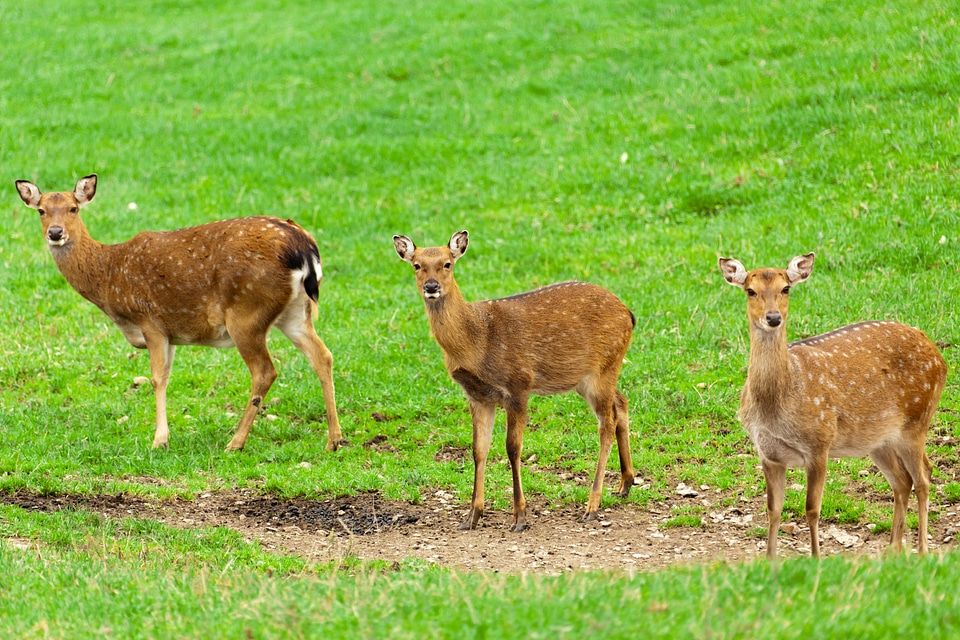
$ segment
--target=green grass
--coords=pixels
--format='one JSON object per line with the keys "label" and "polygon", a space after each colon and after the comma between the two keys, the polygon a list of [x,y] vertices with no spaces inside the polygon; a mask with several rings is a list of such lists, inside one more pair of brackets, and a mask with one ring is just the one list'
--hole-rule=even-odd
{"label": "green grass", "polygon": [[[747,266],[784,266],[795,254],[817,252],[814,274],[792,296],[789,336],[798,339],[863,319],[894,319],[921,327],[942,344],[960,345],[956,300],[960,291],[958,27],[948,2],[746,3],[628,1],[335,3],[37,2],[2,5],[5,56],[0,57],[0,144],[6,197],[0,266],[0,490],[192,496],[222,487],[257,487],[286,496],[326,497],[366,490],[413,502],[434,486],[470,498],[472,465],[433,459],[442,446],[470,447],[469,417],[462,394],[445,372],[407,266],[396,258],[390,236],[402,232],[422,246],[445,243],[453,231],[470,229],[471,247],[456,269],[467,299],[498,297],[570,277],[591,280],[619,294],[639,320],[620,382],[631,403],[633,463],[651,487],[630,497],[641,506],[670,493],[678,480],[751,497],[764,491],[751,446],[735,417],[748,351],[743,299],[718,274],[717,255],[738,257]],[[409,630],[440,612],[435,628],[521,634],[516,624],[557,600],[555,637],[621,628],[607,607],[638,606],[652,622],[688,635],[763,635],[779,625],[797,635],[826,618],[837,635],[905,628],[907,617],[934,633],[957,627],[953,619],[928,613],[957,589],[930,581],[957,574],[956,559],[786,562],[775,584],[766,566],[693,568],[630,578],[603,574],[558,578],[509,578],[406,569],[395,575],[360,568],[355,576],[304,567],[305,577],[280,581],[247,555],[226,566],[193,549],[202,543],[157,533],[158,560],[146,566],[126,553],[106,563],[96,553],[70,548],[54,559],[3,550],[6,572],[24,578],[12,601],[32,603],[14,618],[36,635],[76,636],[103,623],[124,636],[123,618],[144,621],[144,607],[175,610],[143,636],[184,635],[207,624],[228,636],[215,613],[243,607],[256,636],[324,630],[376,635],[381,613],[402,610],[395,623]],[[300,354],[278,334],[270,339],[280,376],[270,395],[277,420],[258,419],[244,453],[222,453],[249,392],[249,374],[235,351],[179,348],[168,395],[172,447],[152,452],[153,406],[150,387],[132,388],[133,377],[149,374],[146,353],[136,353],[102,314],[64,283],[44,246],[35,212],[21,205],[12,181],[29,178],[46,191],[71,189],[78,176],[100,174],[98,197],[83,213],[93,237],[117,243],[144,229],[166,229],[255,212],[294,218],[316,235],[325,263],[317,329],[334,354],[339,409],[349,449],[327,454],[319,383]],[[590,475],[597,453],[596,423],[582,399],[564,396],[534,399],[523,454],[537,455],[540,470],[524,469],[525,488],[551,502],[586,502],[586,489],[556,481],[556,470]],[[888,493],[884,480],[859,477],[866,461],[842,461],[830,466],[823,516],[838,523],[890,521],[890,508],[863,501],[858,486]],[[944,350],[951,371],[930,445],[939,503],[957,503],[958,349]],[[488,509],[509,508],[507,465],[489,465]],[[911,614],[894,618],[855,613],[857,593],[870,593],[890,613],[902,597]],[[188,603],[195,579],[215,572],[216,607]],[[337,611],[331,627],[297,626],[319,591],[323,611]],[[118,582],[136,592],[109,621],[90,612],[113,600]],[[33,540],[74,526],[53,519],[24,534]],[[388,596],[390,585],[422,595],[417,606]],[[397,452],[372,450],[358,445],[382,433]],[[47,582],[69,586],[72,600],[58,605]],[[493,444],[493,462],[505,459],[501,416]],[[802,515],[802,493],[790,491],[786,509]],[[188,574],[164,558],[194,557]],[[450,594],[484,593],[473,613],[464,596]],[[103,590],[80,591],[90,576]],[[810,592],[821,610],[809,616]]]}
{"label": "green grass", "polygon": [[[146,521],[103,522],[93,515],[62,513],[55,515],[22,514],[5,507],[4,534],[32,534],[42,542],[26,550],[0,542],[0,568],[6,578],[0,586],[0,631],[4,636],[94,638],[233,637],[395,637],[399,638],[488,637],[578,638],[596,634],[613,637],[633,636],[641,626],[649,637],[696,638],[708,636],[774,638],[882,636],[910,630],[925,637],[948,637],[956,628],[960,581],[952,556],[916,558],[898,554],[881,561],[838,557],[819,563],[810,559],[794,560],[775,567],[761,560],[734,567],[722,564],[681,567],[662,573],[573,573],[552,577],[450,572],[414,562],[399,565],[359,564],[347,558],[333,566],[313,568],[269,554],[223,530],[176,531]],[[63,540],[50,532],[68,525],[74,534]]]}

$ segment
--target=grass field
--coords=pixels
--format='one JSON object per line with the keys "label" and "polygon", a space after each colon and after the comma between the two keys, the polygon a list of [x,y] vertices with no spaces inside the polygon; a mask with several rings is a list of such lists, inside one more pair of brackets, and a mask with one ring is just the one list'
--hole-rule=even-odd
{"label": "grass field", "polygon": [[[0,143],[5,229],[0,246],[0,491],[183,496],[228,487],[253,487],[285,496],[327,497],[368,490],[412,502],[438,486],[469,500],[473,465],[433,459],[442,446],[470,446],[469,415],[461,391],[447,376],[408,268],[394,253],[391,235],[403,232],[422,246],[445,243],[455,230],[470,230],[471,247],[456,269],[467,299],[495,298],[564,279],[590,280],[619,294],[639,320],[620,381],[631,403],[633,464],[651,486],[630,495],[641,507],[663,497],[679,480],[753,497],[764,491],[752,447],[735,417],[748,342],[743,296],[722,282],[716,256],[735,256],[748,266],[784,266],[795,254],[817,252],[814,274],[793,295],[788,334],[802,338],[862,319],[893,319],[920,327],[942,345],[960,345],[960,193],[957,189],[960,49],[954,6],[949,2],[747,3],[558,0],[291,3],[262,0],[128,3],[1,2]],[[26,552],[0,541],[4,580],[0,634],[42,637],[208,637],[386,636],[581,637],[588,634],[753,637],[825,635],[884,635],[905,629],[934,637],[956,633],[957,558],[788,561],[777,572],[762,564],[696,567],[643,575],[580,574],[555,578],[462,574],[406,563],[395,573],[371,566],[326,567],[266,554],[225,531],[178,532],[150,522],[109,523],[84,514],[31,514],[0,508],[0,538],[34,540],[44,552]],[[131,383],[149,370],[146,354],[133,350],[104,315],[74,292],[55,269],[34,212],[21,204],[13,180],[32,179],[43,191],[70,190],[80,176],[99,173],[98,195],[83,216],[94,238],[117,243],[137,233],[256,213],[294,218],[316,236],[325,264],[317,330],[333,352],[342,429],[354,446],[328,454],[320,386],[303,357],[278,333],[270,341],[280,375],[270,394],[275,420],[259,419],[242,454],[223,453],[249,391],[249,374],[235,350],[180,348],[168,394],[172,446],[151,451],[154,414],[151,390]],[[591,474],[597,449],[595,421],[583,401],[574,395],[534,399],[524,450],[543,470],[524,469],[525,490],[553,502],[587,502],[587,488],[556,481],[556,469]],[[930,442],[937,505],[960,503],[957,348],[943,350],[951,371]],[[839,522],[891,521],[892,503],[865,503],[851,487],[870,460],[832,462],[822,516]],[[488,509],[509,509],[509,479],[499,418],[488,479]],[[803,492],[788,492],[786,510],[802,519]],[[395,453],[355,446],[386,435]],[[878,491],[889,492],[882,475],[869,474]]]}

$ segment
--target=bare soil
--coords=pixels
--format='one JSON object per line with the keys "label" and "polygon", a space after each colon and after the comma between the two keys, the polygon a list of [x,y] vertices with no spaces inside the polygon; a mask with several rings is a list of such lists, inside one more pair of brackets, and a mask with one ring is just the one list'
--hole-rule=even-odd
{"label": "bare soil", "polygon": [[[310,561],[339,561],[348,557],[396,562],[413,557],[455,569],[555,574],[573,570],[605,569],[631,572],[658,569],[669,565],[750,559],[765,554],[765,540],[757,535],[757,527],[766,527],[765,504],[760,498],[730,506],[730,498],[708,488],[684,488],[670,500],[642,508],[630,502],[604,509],[598,522],[582,522],[582,504],[548,510],[534,498],[528,505],[530,528],[522,533],[509,533],[510,512],[489,509],[475,531],[457,530],[468,509],[445,490],[430,492],[420,504],[383,500],[376,492],[330,500],[284,499],[248,489],[202,494],[193,499],[153,500],[132,495],[92,496],[41,496],[26,492],[0,495],[0,502],[42,512],[70,509],[87,510],[111,518],[149,518],[180,528],[229,527],[271,552],[296,554]],[[874,533],[865,525],[843,525],[821,522],[821,540],[824,554],[879,554],[888,545],[889,533]],[[951,505],[931,505],[930,550],[951,549],[960,524],[960,517]],[[780,555],[786,557],[809,553],[809,531],[804,522],[786,522],[780,538]],[[703,506],[702,527],[664,527],[677,506]],[[871,500],[892,502],[892,496],[874,495]]]}

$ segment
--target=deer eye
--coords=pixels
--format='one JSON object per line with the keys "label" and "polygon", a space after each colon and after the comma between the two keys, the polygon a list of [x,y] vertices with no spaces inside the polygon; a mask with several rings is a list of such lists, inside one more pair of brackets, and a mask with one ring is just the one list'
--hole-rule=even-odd
{"label": "deer eye", "polygon": [[79,208],[76,206],[71,206],[70,211],[71,214],[75,214],[78,213]]}
{"label": "deer eye", "polygon": [[756,297],[757,294],[756,291],[751,288],[747,288],[749,289],[746,289],[746,292],[749,297]]}
{"label": "deer eye", "polygon": [[782,289],[782,294],[784,295],[788,295],[790,290],[790,286],[787,286]]}
{"label": "deer eye", "polygon": [[38,211],[41,216],[45,215],[46,211],[43,209],[38,209]]}
{"label": "deer eye", "polygon": [[421,269],[421,265],[418,263],[413,264],[415,271],[420,271]]}
{"label": "deer eye", "polygon": [[448,270],[451,269],[452,265],[450,262],[446,262],[444,265],[444,269]]}

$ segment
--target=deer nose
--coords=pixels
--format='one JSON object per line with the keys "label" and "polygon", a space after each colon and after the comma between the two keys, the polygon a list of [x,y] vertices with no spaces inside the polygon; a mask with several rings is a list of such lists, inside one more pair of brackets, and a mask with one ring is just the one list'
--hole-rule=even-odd
{"label": "deer nose", "polygon": [[772,312],[767,312],[765,316],[768,326],[772,327],[776,327],[780,325],[782,321],[782,316],[777,310]]}
{"label": "deer nose", "polygon": [[56,242],[62,240],[63,236],[63,228],[59,226],[53,226],[49,228],[47,233],[49,240]]}
{"label": "deer nose", "polygon": [[431,279],[425,282],[423,288],[425,294],[430,295],[435,295],[439,293],[440,287],[440,283],[436,280]]}

